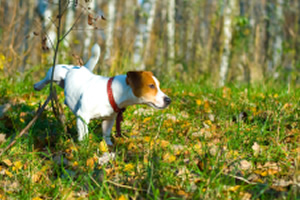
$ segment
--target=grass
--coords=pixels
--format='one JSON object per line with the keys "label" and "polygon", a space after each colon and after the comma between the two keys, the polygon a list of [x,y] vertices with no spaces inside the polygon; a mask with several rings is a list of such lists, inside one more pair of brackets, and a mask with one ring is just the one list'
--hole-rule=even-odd
{"label": "grass", "polygon": [[[49,105],[27,135],[19,139],[17,143],[0,158],[0,199],[140,199],[276,199],[296,199],[300,197],[299,182],[300,147],[299,106],[300,90],[293,89],[288,93],[286,88],[272,85],[243,87],[232,85],[217,89],[200,83],[184,84],[177,82],[163,82],[162,86],[173,101],[169,108],[161,111],[153,110],[145,106],[132,106],[127,109],[124,116],[125,120],[122,125],[123,138],[115,138],[116,159],[102,166],[97,162],[107,149],[101,135],[101,120],[92,120],[89,138],[82,142],[78,142],[75,124],[75,118],[68,108],[64,108],[67,119],[68,134],[64,134],[60,125],[55,118]],[[47,97],[48,89],[40,92],[33,92],[33,78],[27,77],[24,81],[0,80],[0,105],[10,101],[11,108],[0,121],[0,133],[6,137],[0,141],[0,150],[6,147],[31,119],[38,107]],[[60,99],[63,103],[62,90],[58,90]]]}

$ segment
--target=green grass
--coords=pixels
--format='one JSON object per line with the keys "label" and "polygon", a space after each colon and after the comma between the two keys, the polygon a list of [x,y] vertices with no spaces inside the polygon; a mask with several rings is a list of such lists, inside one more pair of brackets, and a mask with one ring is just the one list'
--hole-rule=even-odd
{"label": "green grass", "polygon": [[[0,158],[0,199],[67,199],[71,198],[92,199],[132,199],[136,198],[159,199],[291,199],[299,198],[300,131],[299,122],[299,104],[300,94],[299,89],[293,89],[288,93],[286,88],[275,85],[245,87],[232,85],[222,88],[214,88],[204,83],[183,84],[176,82],[171,83],[163,81],[162,86],[173,101],[169,108],[161,111],[152,110],[145,106],[133,106],[128,108],[124,115],[125,120],[122,125],[123,138],[115,138],[116,159],[102,166],[98,164],[98,159],[106,151],[101,134],[101,120],[92,120],[89,138],[82,142],[78,142],[75,124],[75,116],[65,107],[68,131],[66,135],[52,113],[50,103],[26,136],[19,139],[15,145]],[[0,80],[0,105],[10,101],[12,107],[0,122],[0,133],[6,134],[6,141],[0,143],[0,148],[4,149],[33,117],[39,103],[43,103],[49,93],[48,89],[38,92],[33,91],[33,79],[28,77],[24,80]],[[61,102],[63,102],[62,90],[58,90]]]}

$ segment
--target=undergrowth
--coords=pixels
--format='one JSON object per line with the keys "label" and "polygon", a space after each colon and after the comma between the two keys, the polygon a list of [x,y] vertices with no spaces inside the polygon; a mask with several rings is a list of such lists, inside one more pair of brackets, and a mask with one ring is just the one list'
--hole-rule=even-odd
{"label": "undergrowth", "polygon": [[[63,133],[62,128],[53,115],[50,104],[25,136],[19,139],[15,145],[0,157],[0,199],[100,199],[220,199],[293,199],[300,198],[299,189],[300,176],[299,169],[300,149],[299,104],[300,94],[299,90],[269,85],[265,86],[242,86],[230,85],[220,88],[215,88],[200,82],[185,84],[176,81],[172,82],[162,81],[162,89],[172,98],[172,103],[167,109],[159,111],[140,105],[128,107],[124,115],[125,120],[122,124],[123,138],[114,138],[116,158],[105,164],[99,163],[99,159],[108,149],[102,139],[101,128],[101,120],[93,120],[89,127],[90,133],[88,138],[82,142],[77,141],[75,117],[66,106],[64,110],[67,120],[67,134]],[[20,81],[2,79],[0,85],[0,105],[8,104],[10,108],[0,119],[0,152],[6,147],[33,117],[38,107],[47,98],[49,88],[37,93],[33,89],[33,79],[27,76],[26,80]],[[58,88],[59,100],[63,103],[63,91]]]}

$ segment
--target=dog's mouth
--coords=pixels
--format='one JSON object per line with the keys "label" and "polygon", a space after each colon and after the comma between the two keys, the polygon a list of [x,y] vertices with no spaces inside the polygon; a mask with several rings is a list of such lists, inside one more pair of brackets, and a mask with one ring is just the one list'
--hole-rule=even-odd
{"label": "dog's mouth", "polygon": [[168,105],[169,104],[164,104],[166,105],[159,107],[161,106],[158,106],[151,102],[146,102],[148,103],[144,103],[156,109],[161,110],[167,107]]}

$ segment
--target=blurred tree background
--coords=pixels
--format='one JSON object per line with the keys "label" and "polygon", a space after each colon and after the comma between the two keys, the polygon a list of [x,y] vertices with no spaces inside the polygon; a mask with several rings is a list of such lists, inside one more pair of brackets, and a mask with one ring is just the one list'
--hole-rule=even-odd
{"label": "blurred tree background", "polygon": [[[95,72],[106,75],[122,73],[129,70],[152,70],[158,77],[188,82],[201,79],[210,81],[216,86],[221,86],[229,82],[248,83],[262,82],[268,80],[273,80],[285,84],[300,85],[300,0],[294,0],[151,0],[61,0],[63,7],[63,21],[62,25],[64,33],[71,29],[70,33],[66,36],[59,50],[59,63],[72,63],[76,64],[87,61],[92,46],[96,41],[102,48],[101,58]],[[51,66],[54,52],[52,44],[55,42],[58,10],[58,0],[0,0],[0,62],[0,75],[6,77],[20,76],[32,71],[37,80]]]}

